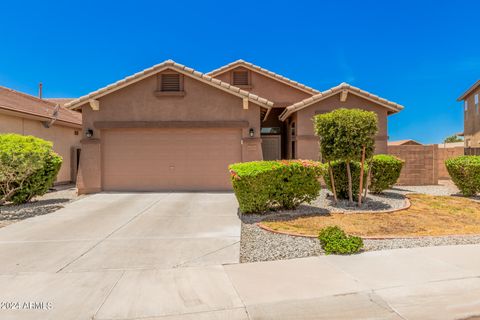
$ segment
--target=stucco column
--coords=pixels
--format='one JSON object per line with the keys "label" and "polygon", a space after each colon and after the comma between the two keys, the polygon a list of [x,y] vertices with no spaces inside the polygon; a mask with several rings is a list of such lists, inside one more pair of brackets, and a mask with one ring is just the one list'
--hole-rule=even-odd
{"label": "stucco column", "polygon": [[254,161],[258,161],[263,160],[263,156],[261,143],[262,139],[260,138],[243,138],[242,141],[242,161],[245,162]]}
{"label": "stucco column", "polygon": [[85,194],[99,192],[102,190],[101,177],[101,148],[100,139],[83,139],[81,142],[81,148],[79,168],[77,175],[77,182],[78,194]]}

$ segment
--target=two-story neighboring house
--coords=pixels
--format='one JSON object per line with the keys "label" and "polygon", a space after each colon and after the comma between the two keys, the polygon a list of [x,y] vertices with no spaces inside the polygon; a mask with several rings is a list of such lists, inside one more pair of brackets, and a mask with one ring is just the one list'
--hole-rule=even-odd
{"label": "two-story neighboring house", "polygon": [[480,101],[480,79],[474,84],[464,93],[456,101],[464,101],[464,133],[465,147],[480,147]]}

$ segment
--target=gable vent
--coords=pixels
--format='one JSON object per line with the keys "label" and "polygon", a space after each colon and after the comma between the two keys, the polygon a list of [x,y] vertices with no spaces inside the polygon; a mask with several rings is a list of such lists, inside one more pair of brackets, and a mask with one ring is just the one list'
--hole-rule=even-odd
{"label": "gable vent", "polygon": [[172,92],[176,92],[181,91],[181,83],[180,74],[162,74],[161,77],[161,91]]}
{"label": "gable vent", "polygon": [[248,71],[244,70],[240,71],[233,71],[233,85],[249,85],[249,76]]}

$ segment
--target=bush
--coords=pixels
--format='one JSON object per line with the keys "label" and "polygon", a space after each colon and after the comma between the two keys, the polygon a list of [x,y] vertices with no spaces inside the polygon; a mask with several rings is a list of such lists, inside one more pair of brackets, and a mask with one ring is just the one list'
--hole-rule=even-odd
{"label": "bush", "polygon": [[369,189],[372,193],[380,193],[385,190],[391,188],[397,181],[400,175],[401,170],[404,164],[404,161],[394,156],[382,154],[380,155],[375,155],[372,160],[371,165],[371,179]]}
{"label": "bush", "polygon": [[34,196],[44,194],[53,184],[62,162],[62,158],[52,150],[52,143],[46,141],[32,136],[25,136],[14,134],[0,134],[0,204],[7,201],[11,201],[17,204],[27,202]]}
{"label": "bush", "polygon": [[261,212],[280,208],[293,209],[303,202],[309,203],[318,197],[321,187],[318,179],[323,173],[324,167],[321,163],[313,161],[292,160],[290,161],[261,161],[241,163],[234,164],[229,166],[234,191],[240,206],[240,210],[245,213]]}
{"label": "bush", "polygon": [[464,196],[472,196],[480,192],[480,156],[459,156],[461,157],[452,158],[445,161],[445,164],[449,174],[453,181],[460,191]]}
{"label": "bush", "polygon": [[[348,199],[348,181],[346,165],[346,161],[332,161],[331,165],[334,177],[335,188],[337,195],[338,199]],[[354,200],[357,200],[359,191],[361,166],[359,162],[351,162],[350,164],[352,179],[352,191]],[[331,188],[331,184],[330,175],[327,168],[325,171],[323,176],[328,189],[333,192]],[[365,163],[364,174],[364,184],[366,184],[368,167]]]}
{"label": "bush", "polygon": [[359,237],[346,235],[342,229],[337,226],[330,226],[320,230],[319,237],[320,243],[326,254],[351,254],[359,252],[363,246],[363,240]]}

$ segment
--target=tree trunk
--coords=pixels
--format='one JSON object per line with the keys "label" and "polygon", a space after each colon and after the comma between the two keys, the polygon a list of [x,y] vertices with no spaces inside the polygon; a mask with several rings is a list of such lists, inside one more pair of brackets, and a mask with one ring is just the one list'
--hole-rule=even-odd
{"label": "tree trunk", "polygon": [[335,186],[334,180],[333,169],[332,169],[330,161],[328,163],[330,178],[331,182],[331,186],[334,198],[334,203],[337,204],[338,200],[337,201],[337,196]]}
{"label": "tree trunk", "polygon": [[372,161],[371,161],[368,168],[367,179],[365,187],[364,198],[365,199],[366,199],[368,191],[369,186],[371,179],[371,173],[372,165]]}
{"label": "tree trunk", "polygon": [[362,204],[363,183],[364,168],[365,156],[366,149],[365,146],[363,146],[362,151],[361,165],[360,174],[360,181],[358,199],[358,206],[360,207]]}
{"label": "tree trunk", "polygon": [[347,169],[348,185],[348,189],[349,201],[350,205],[353,205],[353,198],[352,183],[352,179],[350,165],[350,161],[347,161],[346,164]]}

